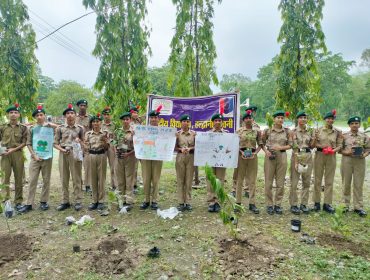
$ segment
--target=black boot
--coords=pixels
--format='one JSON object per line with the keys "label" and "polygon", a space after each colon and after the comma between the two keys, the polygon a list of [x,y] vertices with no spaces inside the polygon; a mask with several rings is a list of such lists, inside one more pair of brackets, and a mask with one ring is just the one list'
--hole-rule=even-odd
{"label": "black boot", "polygon": [[157,202],[152,202],[151,205],[151,209],[153,210],[157,210],[158,208],[159,207]]}
{"label": "black boot", "polygon": [[80,211],[82,208],[82,204],[80,203],[75,203],[74,207],[75,211]]}
{"label": "black boot", "polygon": [[140,209],[144,210],[148,208],[150,205],[150,203],[148,202],[143,202],[140,207]]}
{"label": "black boot", "polygon": [[22,209],[21,207],[18,212],[22,214],[26,213],[32,210],[32,205],[24,205],[23,207],[22,205]]}
{"label": "black boot", "polygon": [[300,209],[296,206],[291,206],[290,210],[291,212],[292,213],[296,215],[299,215],[300,213]]}
{"label": "black boot", "polygon": [[215,204],[210,204],[208,207],[208,212],[212,212],[211,213],[215,212]]}
{"label": "black boot", "polygon": [[96,210],[98,206],[98,203],[91,203],[88,207],[89,210]]}
{"label": "black boot", "polygon": [[219,212],[221,209],[221,208],[220,204],[216,202],[214,205],[214,208],[215,212]]}
{"label": "black boot", "polygon": [[259,209],[254,205],[256,204],[249,204],[249,210],[255,214],[259,214],[260,213]]}
{"label": "black boot", "polygon": [[354,212],[355,213],[359,215],[361,217],[366,217],[367,215],[366,211],[365,211],[362,209],[355,209]]}
{"label": "black boot", "polygon": [[185,210],[190,211],[194,210],[193,209],[191,205],[189,204],[185,204]]}
{"label": "black boot", "polygon": [[56,210],[59,211],[63,211],[71,207],[70,203],[63,203],[59,205]]}
{"label": "black boot", "polygon": [[268,206],[267,208],[267,212],[269,215],[273,215],[274,214],[274,210],[273,206]]}
{"label": "black boot", "polygon": [[321,210],[321,206],[319,202],[315,202],[314,205],[313,209],[311,210],[318,212]]}
{"label": "black boot", "polygon": [[330,214],[334,214],[335,213],[335,209],[329,204],[323,204],[323,211],[324,211]]}
{"label": "black boot", "polygon": [[306,205],[302,205],[301,203],[300,208],[300,210],[305,214],[309,214],[309,209],[310,208],[306,207]]}
{"label": "black boot", "polygon": [[177,208],[179,210],[177,211],[183,212],[185,209],[185,205],[183,204],[179,204]]}
{"label": "black boot", "polygon": [[45,211],[49,209],[49,206],[47,202],[40,202],[40,208],[39,206],[40,210]]}

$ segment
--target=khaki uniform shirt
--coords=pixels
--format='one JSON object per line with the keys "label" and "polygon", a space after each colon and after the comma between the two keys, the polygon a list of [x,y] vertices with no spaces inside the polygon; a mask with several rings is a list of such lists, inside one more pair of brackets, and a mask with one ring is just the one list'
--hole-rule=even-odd
{"label": "khaki uniform shirt", "polygon": [[133,135],[134,133],[132,129],[130,127],[128,130],[124,130],[121,126],[116,132],[114,138],[117,144],[116,145],[117,149],[121,149],[123,150],[130,151],[134,149],[133,142]]}
{"label": "khaki uniform shirt", "polygon": [[307,128],[304,129],[300,127],[297,127],[293,129],[293,148],[295,149],[299,148],[300,149],[310,148],[314,138],[314,133],[313,129],[312,131],[307,130]]}
{"label": "khaki uniform shirt", "polygon": [[26,144],[27,138],[27,128],[25,125],[18,123],[13,127],[8,123],[0,126],[0,137],[1,145],[7,148],[15,148],[21,145],[22,144]]}
{"label": "khaki uniform shirt", "polygon": [[97,132],[92,130],[85,133],[85,137],[84,146],[87,153],[90,150],[98,151],[99,150],[107,150],[108,146],[109,145],[107,141],[108,131],[99,130],[101,131]]}
{"label": "khaki uniform shirt", "polygon": [[[27,140],[26,145],[28,146],[32,146],[33,142],[32,144],[32,132],[35,127],[39,126],[41,125],[35,124],[31,126],[30,126],[27,132]],[[44,127],[49,127],[51,128],[50,124],[47,122],[46,122],[41,126]]]}
{"label": "khaki uniform shirt", "polygon": [[370,138],[366,134],[361,132],[357,132],[357,134],[355,134],[350,131],[351,132],[344,133],[343,136],[343,142],[342,151],[345,152],[350,152],[352,151],[352,147],[362,147],[364,150],[364,152],[370,150]]}
{"label": "khaki uniform shirt", "polygon": [[263,138],[263,144],[267,146],[267,148],[270,148],[275,145],[283,146],[288,145],[292,146],[293,145],[292,140],[290,136],[290,130],[287,128],[281,127],[283,128],[276,128],[274,125],[271,129],[267,127],[264,131]]}
{"label": "khaki uniform shirt", "polygon": [[111,122],[108,124],[103,121],[102,124],[102,130],[104,131],[108,131],[109,139],[111,139],[111,141],[114,137],[115,126],[113,122]]}
{"label": "khaki uniform shirt", "polygon": [[77,114],[76,119],[76,123],[84,127],[84,131],[86,132],[90,130],[90,115],[86,114],[85,116],[80,116],[82,115]]}
{"label": "khaki uniform shirt", "polygon": [[74,125],[70,126],[66,125],[68,124],[63,124],[59,126],[56,130],[56,132],[54,142],[56,144],[58,144],[63,147],[72,146],[72,142],[77,138],[79,138],[82,142],[84,139],[84,130],[83,126],[79,125],[76,122]]}
{"label": "khaki uniform shirt", "polygon": [[182,130],[181,130],[176,133],[176,147],[181,148],[191,148],[195,146],[195,138],[196,132],[192,130],[190,130],[186,132]]}
{"label": "khaki uniform shirt", "polygon": [[338,129],[333,127],[332,128],[328,128],[325,126],[318,128],[318,135],[316,141],[316,146],[322,148],[327,147],[331,147],[334,149],[338,147],[342,146],[343,140],[342,132]]}
{"label": "khaki uniform shirt", "polygon": [[237,133],[240,139],[239,143],[239,147],[242,148],[255,148],[258,146],[263,144],[262,140],[262,136],[260,131],[259,129],[252,126],[252,129],[249,129],[244,126],[244,127],[239,128],[236,133]]}

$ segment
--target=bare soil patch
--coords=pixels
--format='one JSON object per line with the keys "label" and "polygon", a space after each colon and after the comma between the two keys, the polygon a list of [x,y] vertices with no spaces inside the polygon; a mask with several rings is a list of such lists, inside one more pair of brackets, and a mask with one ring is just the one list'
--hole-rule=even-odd
{"label": "bare soil patch", "polygon": [[10,262],[17,260],[23,260],[28,258],[32,253],[32,238],[22,233],[11,234],[10,232],[5,234],[0,234],[0,267]]}

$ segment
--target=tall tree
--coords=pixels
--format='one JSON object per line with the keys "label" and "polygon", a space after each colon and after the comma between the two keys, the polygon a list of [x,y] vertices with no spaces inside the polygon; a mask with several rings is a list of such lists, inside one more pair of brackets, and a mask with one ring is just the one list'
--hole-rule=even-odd
{"label": "tall tree", "polygon": [[0,1],[0,94],[1,102],[4,106],[15,102],[19,102],[23,112],[30,113],[34,108],[35,103],[34,99],[37,91],[38,83],[36,68],[38,62],[34,53],[36,47],[35,38],[35,34],[30,23],[26,5],[20,0],[9,0],[5,1]]}
{"label": "tall tree", "polygon": [[[216,49],[213,40],[213,25],[212,20],[214,13],[214,4],[215,0],[172,0],[173,4],[176,5],[177,13],[175,32],[171,42],[171,52],[169,60],[171,71],[168,79],[170,87],[177,78],[177,83],[173,93],[177,96],[198,96],[211,94],[210,83],[219,84],[215,70],[214,62],[216,58]],[[221,4],[221,0],[216,1]]]}
{"label": "tall tree", "polygon": [[131,100],[138,103],[142,103],[146,98],[146,94],[149,89],[149,84],[147,74],[147,68],[148,56],[151,51],[148,43],[149,31],[145,23],[145,18],[147,13],[146,0],[83,0],[84,7],[93,9],[97,13],[96,28],[97,39],[93,54],[101,60],[101,63],[95,85],[96,89],[104,93],[104,97],[109,104],[123,110],[128,107]]}
{"label": "tall tree", "polygon": [[300,109],[305,109],[311,113],[314,117],[319,118],[318,106],[321,101],[320,96],[320,78],[317,67],[317,63],[315,55],[320,52],[326,53],[325,37],[321,27],[321,21],[323,16],[322,11],[324,0],[281,0],[279,7],[283,21],[278,38],[278,42],[282,44],[279,56],[277,62],[277,87],[276,98],[277,106],[290,111],[295,115]]}
{"label": "tall tree", "polygon": [[365,49],[362,53],[361,58],[361,66],[364,66],[370,69],[370,47],[369,49]]}

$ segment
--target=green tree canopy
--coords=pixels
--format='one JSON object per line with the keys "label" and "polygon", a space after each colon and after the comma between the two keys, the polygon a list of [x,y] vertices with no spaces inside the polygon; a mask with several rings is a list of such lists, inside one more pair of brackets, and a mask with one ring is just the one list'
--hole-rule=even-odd
{"label": "green tree canopy", "polygon": [[38,84],[36,68],[38,62],[34,53],[36,47],[35,38],[35,34],[30,23],[26,5],[20,0],[8,0],[6,1],[0,1],[0,95],[1,103],[5,106],[18,102],[21,106],[23,112],[28,114],[34,109],[35,103],[35,97],[37,90]]}

